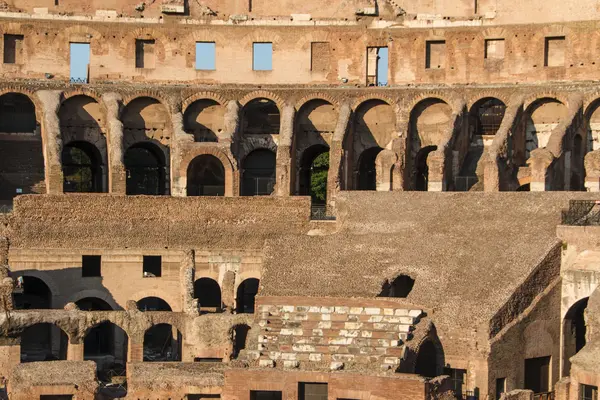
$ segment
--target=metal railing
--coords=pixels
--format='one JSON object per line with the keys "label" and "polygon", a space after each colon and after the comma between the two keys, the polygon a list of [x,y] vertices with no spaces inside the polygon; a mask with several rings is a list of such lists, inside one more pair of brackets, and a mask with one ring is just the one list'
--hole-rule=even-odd
{"label": "metal railing", "polygon": [[581,226],[585,226],[600,225],[600,200],[571,200],[569,203],[569,209],[562,211],[561,223],[564,225]]}
{"label": "metal railing", "polygon": [[71,77],[70,79],[70,83],[73,84],[86,84],[88,83],[88,79],[86,78],[79,78]]}
{"label": "metal railing", "polygon": [[327,211],[329,211],[327,206],[325,205],[312,205],[311,208],[311,220],[324,221],[331,221],[336,220],[336,217],[332,215]]}

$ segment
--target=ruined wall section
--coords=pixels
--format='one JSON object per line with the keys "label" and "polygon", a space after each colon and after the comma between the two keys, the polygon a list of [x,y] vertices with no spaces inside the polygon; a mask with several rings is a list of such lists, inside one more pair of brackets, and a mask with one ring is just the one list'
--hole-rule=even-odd
{"label": "ruined wall section", "polygon": [[258,349],[246,352],[249,358],[257,359],[260,367],[306,368],[311,365],[333,370],[360,368],[368,368],[374,371],[394,371],[399,368],[404,352],[404,346],[412,337],[411,332],[424,314],[423,310],[412,308],[404,308],[399,302],[371,299],[283,298],[267,297],[259,299],[258,312],[258,324],[261,330],[258,340]]}

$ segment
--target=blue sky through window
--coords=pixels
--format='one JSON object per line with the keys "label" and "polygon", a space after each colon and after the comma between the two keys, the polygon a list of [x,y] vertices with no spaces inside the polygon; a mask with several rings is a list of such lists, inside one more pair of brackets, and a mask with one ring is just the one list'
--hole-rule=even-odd
{"label": "blue sky through window", "polygon": [[90,61],[90,43],[70,43],[70,78],[73,80],[79,80],[87,82],[88,80],[88,68]]}
{"label": "blue sky through window", "polygon": [[216,47],[215,43],[205,42],[196,42],[196,70],[216,70]]}
{"label": "blue sky through window", "polygon": [[387,85],[388,81],[388,69],[389,53],[387,47],[383,47],[378,49],[377,75],[377,86],[383,86]]}
{"label": "blue sky through window", "polygon": [[272,43],[253,43],[253,70],[258,71],[272,71]]}

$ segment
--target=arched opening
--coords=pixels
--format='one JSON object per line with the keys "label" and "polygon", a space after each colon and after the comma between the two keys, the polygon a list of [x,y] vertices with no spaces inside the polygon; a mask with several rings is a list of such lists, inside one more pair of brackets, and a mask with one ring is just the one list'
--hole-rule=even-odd
{"label": "arched opening", "polygon": [[62,141],[68,145],[63,148],[62,157],[62,163],[64,178],[64,192],[105,192],[103,175],[107,151],[106,140],[102,131],[103,121],[103,113],[98,102],[89,96],[78,95],[65,100],[61,105],[59,111],[59,119]]}
{"label": "arched opening", "polygon": [[217,281],[210,278],[200,278],[194,282],[194,298],[198,299],[198,304],[202,311],[214,312],[218,312],[222,310],[222,306],[221,289]]}
{"label": "arched opening", "polygon": [[16,290],[14,294],[14,303],[16,309],[51,309],[52,299],[52,293],[48,286],[42,279],[31,276],[23,276],[22,279],[23,279],[21,287]]}
{"label": "arched opening", "polygon": [[563,323],[563,363],[564,367],[563,372],[563,376],[569,376],[571,367],[570,358],[579,352],[587,343],[587,329],[585,317],[585,310],[587,309],[589,298],[587,297],[578,301],[568,310]]}
{"label": "arched opening", "polygon": [[544,98],[536,101],[529,106],[525,114],[524,123],[524,135],[520,136],[515,144],[515,151],[522,160],[523,166],[529,158],[531,153],[534,149],[546,147],[550,138],[552,132],[567,115],[568,111],[566,106],[556,99],[550,98]]}
{"label": "arched opening", "polygon": [[137,300],[138,309],[143,312],[148,311],[172,311],[172,310],[168,303],[164,300],[160,298],[156,297],[146,297],[138,301]]}
{"label": "arched opening", "polygon": [[302,157],[302,161],[300,171],[300,195],[310,195],[313,204],[322,205],[326,204],[327,194],[327,185],[329,166],[329,147],[322,145],[313,145],[305,151]]}
{"label": "arched opening", "polygon": [[216,101],[209,99],[202,99],[194,102],[186,108],[184,115],[184,128],[185,132],[194,136],[194,142],[218,142],[218,133],[222,132],[224,128],[225,108]]}
{"label": "arched opening", "polygon": [[91,143],[80,141],[82,142],[71,142],[63,148],[62,157],[62,163],[64,179],[63,184],[63,191],[67,193],[69,192],[84,193],[102,192],[102,176],[101,157],[97,148]]}
{"label": "arched opening", "polygon": [[0,96],[0,205],[11,205],[14,197],[21,194],[45,193],[45,180],[44,163],[41,132],[38,128],[34,104],[27,96],[19,93],[8,93]]}
{"label": "arched opening", "polygon": [[419,102],[411,112],[409,128],[410,132],[410,156],[412,180],[411,185],[414,190],[427,191],[430,179],[429,172],[427,165],[427,159],[430,153],[437,149],[438,144],[442,142],[449,131],[453,129],[452,113],[452,109],[445,101],[435,98],[430,98]]}
{"label": "arched opening", "polygon": [[21,333],[20,356],[21,363],[43,361],[67,360],[67,355],[68,337],[64,331],[53,324],[47,323],[38,323],[27,328]]}
{"label": "arched opening", "polygon": [[164,156],[159,148],[155,145],[148,142],[136,144],[130,147],[125,153],[124,160],[126,171],[126,193],[129,195],[165,195],[165,173],[166,169]]}
{"label": "arched opening", "polygon": [[418,191],[428,191],[429,174],[429,170],[427,162],[427,159],[430,153],[437,150],[437,146],[428,146],[421,149],[417,154],[415,161],[415,172],[416,178],[415,189]]}
{"label": "arched opening", "polygon": [[343,144],[346,160],[343,164],[344,170],[342,184],[342,189],[369,190],[376,190],[376,176],[375,161],[378,153],[389,145],[396,136],[396,116],[392,107],[383,100],[372,99],[364,102],[358,106],[355,112],[350,132],[345,138]]}
{"label": "arched opening", "polygon": [[409,276],[405,275],[401,275],[397,277],[390,283],[387,279],[382,286],[382,290],[378,297],[385,297],[406,298],[412,290],[415,282],[415,280]]}
{"label": "arched opening", "polygon": [[250,328],[248,325],[236,325],[232,331],[233,337],[232,336],[233,347],[233,351],[232,358],[237,358],[240,352],[246,348],[247,339]]}
{"label": "arched opening", "polygon": [[372,191],[377,189],[376,159],[379,154],[383,149],[379,147],[373,147],[364,151],[359,158],[357,174],[358,174],[357,181],[357,190],[370,190]]}
{"label": "arched opening", "polygon": [[589,152],[600,149],[600,99],[596,99],[589,107],[586,112],[587,130],[587,135],[586,152]]}
{"label": "arched opening", "polygon": [[264,98],[259,98],[251,101],[244,106],[243,113],[243,130],[244,134],[253,134],[274,135],[279,134],[280,126],[280,113],[276,103],[271,100]]}
{"label": "arched opening", "polygon": [[417,357],[415,365],[415,373],[422,376],[430,378],[436,377],[438,374],[437,369],[438,362],[437,358],[438,358],[437,350],[434,344],[431,340],[427,340],[421,344]]}
{"label": "arched opening", "polygon": [[243,281],[238,287],[237,292],[236,303],[236,307],[237,313],[255,313],[255,299],[259,289],[259,280],[254,278],[250,278]]}
{"label": "arched opening", "polygon": [[225,192],[225,170],[223,164],[217,157],[210,155],[200,155],[192,160],[187,171],[187,196],[224,196]]}
{"label": "arched opening", "polygon": [[145,332],[143,346],[143,361],[150,362],[166,362],[181,361],[181,353],[182,337],[180,332],[171,324],[158,324],[153,326]]}
{"label": "arched opening", "polygon": [[458,191],[481,190],[483,184],[475,185],[483,180],[483,169],[479,162],[486,149],[492,144],[494,136],[499,129],[505,113],[506,106],[501,100],[494,98],[484,98],[475,103],[471,109],[468,118],[469,127],[468,132],[468,138],[464,135],[460,135],[455,139],[454,150],[458,152],[458,158],[460,165],[460,169],[454,183],[454,190]]}
{"label": "arched opening", "polygon": [[247,155],[242,164],[241,196],[250,196],[269,195],[273,193],[275,183],[276,161],[276,155],[273,151],[266,149],[259,149],[253,151]]}

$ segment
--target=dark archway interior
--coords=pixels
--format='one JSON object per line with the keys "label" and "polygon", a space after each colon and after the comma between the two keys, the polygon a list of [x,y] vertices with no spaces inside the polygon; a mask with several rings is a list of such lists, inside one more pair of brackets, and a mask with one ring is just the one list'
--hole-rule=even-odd
{"label": "dark archway interior", "polygon": [[200,278],[194,282],[194,298],[198,299],[199,306],[206,311],[220,311],[222,307],[221,290],[219,284],[215,280],[208,278]]}
{"label": "dark archway interior", "polygon": [[303,154],[299,173],[300,177],[299,188],[299,195],[310,195],[313,204],[325,204],[327,192],[327,180],[329,168],[329,148],[324,145],[314,145],[305,150]]}
{"label": "dark archway interior", "polygon": [[258,292],[259,286],[259,280],[254,278],[250,278],[243,281],[238,287],[236,301],[236,309],[238,313],[254,313],[255,309],[255,299]]}
{"label": "dark archway interior", "polygon": [[14,295],[15,309],[51,309],[51,304],[52,294],[48,286],[41,279],[30,276],[23,276],[22,291],[16,291]]}
{"label": "dark archway interior", "polygon": [[137,301],[138,309],[141,311],[172,311],[172,310],[168,303],[164,300],[160,298],[156,297],[147,297]]}
{"label": "dark archway interior", "polygon": [[481,100],[474,105],[471,111],[471,114],[475,121],[475,135],[495,135],[499,129],[505,114],[506,106],[501,100],[494,98],[487,98]]}
{"label": "dark archway interior", "polygon": [[428,189],[429,169],[428,171],[427,159],[430,153],[436,150],[438,146],[428,146],[419,150],[416,157],[415,167],[416,173],[416,185],[415,187],[417,191],[427,191]]}
{"label": "dark archway interior", "polygon": [[564,349],[564,371],[567,376],[570,372],[570,358],[576,354],[585,346],[587,342],[586,340],[587,330],[585,318],[585,310],[587,309],[589,298],[585,298],[580,300],[573,305],[566,314],[563,327],[563,333],[564,339],[563,343]]}
{"label": "dark archway interior", "polygon": [[[101,324],[100,324],[91,329],[84,339],[84,358],[112,354],[114,345],[114,330],[111,323],[106,322]],[[108,311],[112,310],[111,306],[105,301],[101,299],[92,297],[88,297],[77,301],[76,304],[81,311]]]}
{"label": "dark archway interior", "polygon": [[25,95],[18,93],[8,93],[0,96],[0,133],[31,133],[35,131],[37,126],[35,111],[35,107],[32,101]]}
{"label": "dark archway interior", "polygon": [[139,143],[130,147],[126,152],[124,158],[124,162],[127,173],[126,180],[126,193],[129,195],[165,195],[165,189],[166,169],[164,157],[161,151],[157,146],[150,143]]}
{"label": "dark archway interior", "polygon": [[62,154],[62,162],[64,179],[63,184],[63,188],[64,192],[68,192],[89,193],[102,191],[101,157],[98,150],[93,144],[87,142],[79,141],[70,143],[64,147]]}
{"label": "dark archway interior", "polygon": [[182,338],[180,332],[171,325],[167,324],[159,324],[153,326],[147,330],[144,336],[143,351],[143,360],[150,362],[162,362],[181,361],[181,348]]}
{"label": "dark archway interior", "polygon": [[405,275],[400,275],[390,283],[387,279],[382,286],[382,290],[378,297],[385,297],[406,298],[412,290],[415,282],[415,280],[409,276]]}
{"label": "dark archway interior", "polygon": [[21,336],[21,351],[20,356],[21,362],[51,361],[60,360],[67,360],[67,352],[68,338],[65,332],[56,326],[48,323],[39,323],[31,326],[24,330]]}
{"label": "dark archway interior", "polygon": [[378,155],[383,149],[379,147],[373,147],[366,150],[361,154],[358,165],[358,169],[357,190],[377,190],[376,173],[376,159]]}
{"label": "dark archway interior", "polygon": [[225,170],[223,164],[217,157],[210,155],[202,155],[195,158],[190,164],[187,171],[187,196],[224,196],[225,192]]}
{"label": "dark archway interior", "polygon": [[431,340],[426,340],[420,347],[415,366],[415,373],[420,375],[426,377],[432,378],[437,376],[437,351],[434,344]]}
{"label": "dark archway interior", "polygon": [[241,195],[245,196],[270,195],[274,191],[276,163],[276,156],[274,152],[266,149],[259,149],[251,152],[245,159],[243,163],[242,178]]}
{"label": "dark archway interior", "polygon": [[280,124],[280,113],[276,104],[272,100],[261,98],[252,101],[245,105],[244,110],[244,134],[279,134]]}
{"label": "dark archway interior", "polygon": [[250,327],[246,325],[239,325],[234,328],[233,333],[233,342],[234,344],[233,349],[233,353],[232,357],[236,359],[240,352],[246,348],[246,342],[248,334]]}

